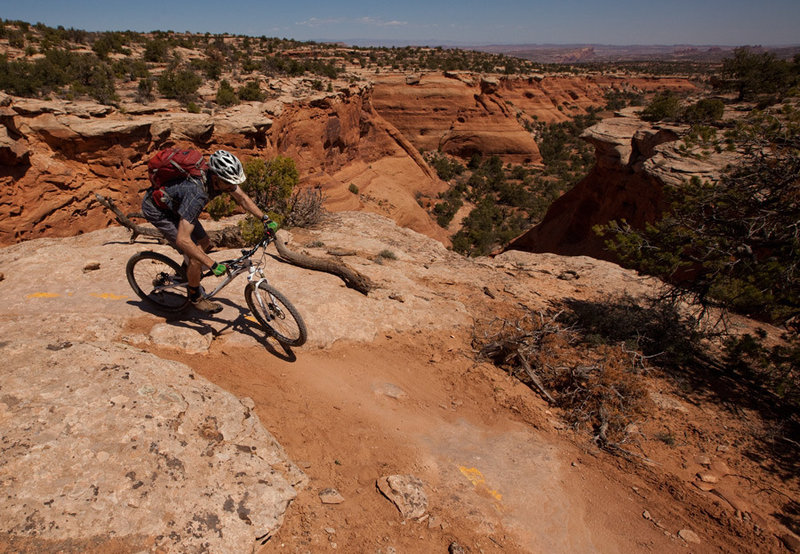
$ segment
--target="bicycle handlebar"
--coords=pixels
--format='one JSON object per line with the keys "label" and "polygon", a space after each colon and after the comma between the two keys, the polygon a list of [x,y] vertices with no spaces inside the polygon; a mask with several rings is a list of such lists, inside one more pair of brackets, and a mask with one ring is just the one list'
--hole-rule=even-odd
{"label": "bicycle handlebar", "polygon": [[238,258],[220,262],[231,268],[234,268],[245,260],[253,256],[258,249],[262,247],[265,248],[276,239],[274,234],[265,234],[264,238],[251,249],[241,249],[242,255]]}

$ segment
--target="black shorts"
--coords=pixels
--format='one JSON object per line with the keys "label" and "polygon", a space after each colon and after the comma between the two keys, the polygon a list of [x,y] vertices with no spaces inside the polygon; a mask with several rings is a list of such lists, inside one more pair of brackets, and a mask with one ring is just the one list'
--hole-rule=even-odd
{"label": "black shorts", "polygon": [[[168,209],[162,209],[155,205],[149,192],[144,197],[141,208],[146,219],[160,231],[171,245],[177,249],[176,245],[178,229],[178,225],[181,218],[178,214]],[[193,222],[194,227],[191,234],[191,238],[196,244],[209,236],[198,219]]]}

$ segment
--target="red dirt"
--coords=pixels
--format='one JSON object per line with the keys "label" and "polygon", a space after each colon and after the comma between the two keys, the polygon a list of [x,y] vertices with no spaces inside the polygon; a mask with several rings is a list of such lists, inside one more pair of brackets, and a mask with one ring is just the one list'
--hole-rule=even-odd
{"label": "red dirt", "polygon": [[[756,419],[751,413],[743,421],[697,396],[680,402],[681,409],[665,409],[643,427],[643,446],[651,462],[629,461],[594,448],[586,436],[564,428],[556,412],[524,385],[490,365],[474,363],[468,336],[418,334],[384,336],[372,344],[338,344],[327,350],[298,349],[290,361],[273,352],[217,346],[208,355],[191,356],[160,350],[159,355],[182,361],[213,382],[239,396],[251,396],[262,421],[311,479],[290,506],[283,527],[261,548],[261,553],[341,550],[347,552],[445,552],[453,541],[473,552],[667,552],[782,552],[784,548],[766,521],[770,504],[796,489],[797,474],[789,484],[741,456]],[[404,521],[395,506],[376,489],[377,478],[393,474],[413,474],[425,483],[429,516],[423,521]],[[703,452],[716,464],[724,461],[736,475],[724,477],[715,492],[704,492],[693,486]],[[318,492],[333,487],[346,499],[339,505],[322,504]],[[670,396],[681,393],[668,382],[651,376],[647,386]],[[702,543],[687,543],[677,533],[687,529],[696,532]],[[728,501],[718,495],[726,488]],[[741,504],[739,513],[730,502]]]}

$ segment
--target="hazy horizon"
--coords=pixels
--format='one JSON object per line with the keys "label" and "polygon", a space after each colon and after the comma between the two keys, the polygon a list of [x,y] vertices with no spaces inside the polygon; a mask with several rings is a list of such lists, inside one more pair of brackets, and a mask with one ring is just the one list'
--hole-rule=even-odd
{"label": "hazy horizon", "polygon": [[701,46],[730,46],[757,45],[777,47],[800,45],[800,3],[795,0],[764,0],[758,3],[742,0],[711,0],[701,3],[679,0],[652,5],[632,0],[608,0],[601,2],[586,0],[564,0],[557,2],[530,0],[500,0],[490,3],[466,0],[455,6],[441,0],[409,0],[404,3],[375,1],[366,6],[353,0],[342,0],[325,4],[303,0],[283,3],[259,0],[173,2],[167,3],[144,0],[126,3],[118,0],[70,2],[63,0],[0,0],[0,18],[93,31],[164,31],[282,37],[305,41],[329,42],[467,46],[514,45]]}

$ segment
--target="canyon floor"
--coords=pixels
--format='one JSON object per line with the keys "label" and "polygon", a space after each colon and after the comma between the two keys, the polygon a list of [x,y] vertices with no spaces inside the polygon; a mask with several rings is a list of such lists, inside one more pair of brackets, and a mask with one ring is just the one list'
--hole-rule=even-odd
{"label": "canyon floor", "polygon": [[[337,213],[314,230],[297,230],[288,238],[293,249],[324,257],[331,251],[367,276],[378,286],[366,296],[347,288],[336,276],[311,272],[267,258],[270,281],[289,296],[307,320],[310,335],[308,345],[287,351],[263,334],[250,319],[241,294],[244,282],[231,284],[220,297],[225,309],[212,317],[194,312],[168,319],[145,308],[128,287],[123,265],[134,251],[167,247],[141,242],[129,244],[126,230],[116,227],[66,239],[37,239],[4,248],[0,269],[6,374],[15,369],[29,373],[28,379],[4,384],[0,423],[5,431],[24,432],[15,389],[34,389],[37,378],[61,375],[57,364],[19,355],[29,342],[47,355],[75,356],[90,346],[109,353],[83,365],[85,374],[101,383],[101,371],[120,364],[115,352],[144,357],[154,373],[176,371],[178,376],[231,394],[256,414],[292,462],[280,462],[297,490],[272,535],[250,543],[261,553],[334,552],[780,552],[793,545],[791,503],[798,497],[796,460],[771,457],[766,449],[770,423],[761,419],[756,411],[731,405],[722,393],[724,382],[703,386],[653,372],[646,377],[653,413],[638,424],[638,442],[630,447],[641,456],[627,459],[598,449],[588,435],[568,428],[558,410],[505,371],[476,360],[473,349],[475,323],[513,315],[521,310],[543,311],[565,299],[600,300],[610,294],[640,296],[653,284],[611,263],[586,258],[510,252],[494,258],[463,259],[434,241],[373,214]],[[102,523],[93,512],[71,512],[70,520],[54,509],[68,488],[62,480],[54,494],[44,483],[48,472],[82,472],[80,465],[36,468],[34,481],[22,485],[26,500],[14,500],[9,492],[4,511],[9,516],[3,528],[0,551],[79,552],[215,550],[201,542],[213,535],[225,545],[230,531],[211,516],[211,528],[198,527],[202,498],[238,486],[234,481],[220,481],[205,493],[189,480],[168,490],[177,499],[197,493],[197,505],[171,498],[149,499],[154,514],[163,505],[170,505],[165,521],[179,520],[183,513],[198,543],[158,543],[165,532],[131,529],[115,517],[115,510],[144,508],[114,503],[137,487],[121,476],[124,485],[95,494],[108,495],[108,516]],[[388,475],[413,476],[427,500],[421,517],[404,517],[376,483]],[[106,438],[102,423],[92,426],[103,437],[83,440],[83,459],[107,465],[118,459],[110,447],[99,453],[97,444]],[[6,485],[17,485],[7,469],[0,472]],[[225,414],[206,407],[206,421]],[[158,469],[193,463],[186,457]],[[47,405],[33,416],[47,422]],[[9,449],[24,462],[32,454]],[[154,427],[153,444],[166,427]],[[293,466],[306,476],[292,480]],[[184,445],[199,439],[181,434]]]}

